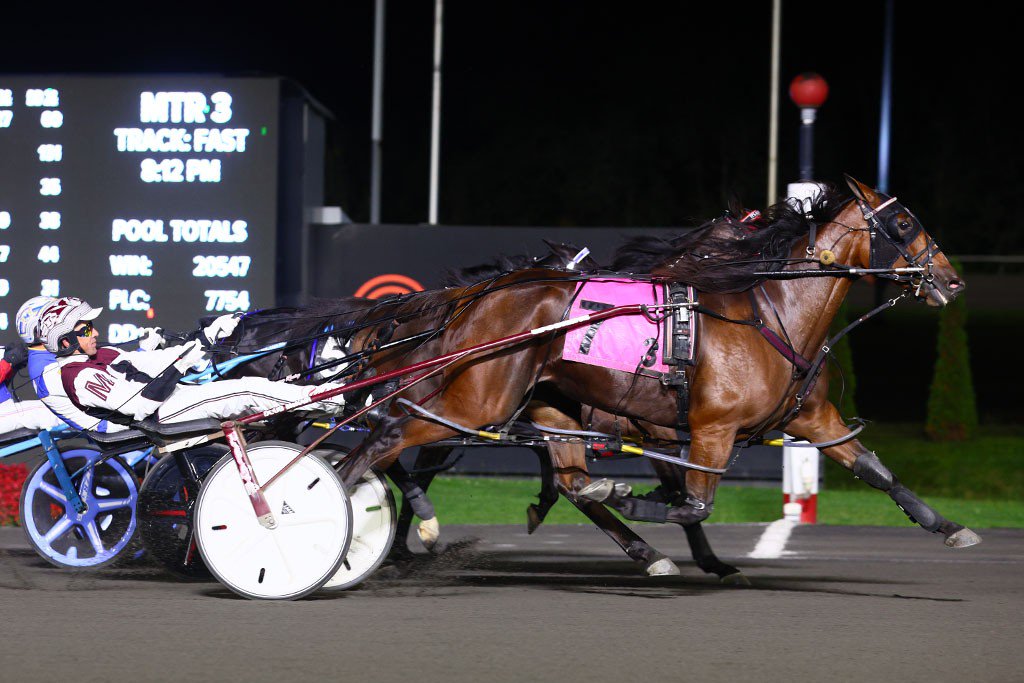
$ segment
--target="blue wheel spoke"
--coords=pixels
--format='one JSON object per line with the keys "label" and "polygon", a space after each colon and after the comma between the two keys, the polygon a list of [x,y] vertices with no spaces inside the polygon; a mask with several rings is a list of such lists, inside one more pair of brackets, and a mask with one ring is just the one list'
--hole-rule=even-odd
{"label": "blue wheel spoke", "polygon": [[95,505],[97,510],[101,511],[105,511],[132,506],[133,502],[132,498],[127,498],[123,499],[97,499],[91,502]]}
{"label": "blue wheel spoke", "polygon": [[71,520],[66,517],[62,517],[45,535],[44,540],[47,545],[51,545],[56,539],[68,531],[72,526]]}
{"label": "blue wheel spoke", "polygon": [[85,471],[83,474],[82,480],[79,487],[79,495],[84,500],[92,497],[92,486],[95,468],[90,466]]}
{"label": "blue wheel spoke", "polygon": [[41,481],[38,488],[52,498],[66,505],[67,501],[66,497],[61,489],[45,481]]}
{"label": "blue wheel spoke", "polygon": [[95,521],[90,521],[84,525],[87,537],[97,555],[102,554],[105,550],[102,543],[97,526]]}

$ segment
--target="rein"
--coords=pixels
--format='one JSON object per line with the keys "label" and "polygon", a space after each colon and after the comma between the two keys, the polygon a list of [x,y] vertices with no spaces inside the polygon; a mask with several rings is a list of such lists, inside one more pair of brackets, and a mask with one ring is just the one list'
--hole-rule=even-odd
{"label": "rein", "polygon": [[[805,375],[803,383],[794,398],[794,405],[783,418],[779,425],[780,430],[795,419],[802,407],[805,399],[813,389],[830,352],[835,345],[839,341],[855,328],[876,315],[895,306],[898,302],[908,295],[905,291],[898,296],[888,300],[855,320],[826,341],[819,350]],[[848,438],[852,439],[855,433]]]}

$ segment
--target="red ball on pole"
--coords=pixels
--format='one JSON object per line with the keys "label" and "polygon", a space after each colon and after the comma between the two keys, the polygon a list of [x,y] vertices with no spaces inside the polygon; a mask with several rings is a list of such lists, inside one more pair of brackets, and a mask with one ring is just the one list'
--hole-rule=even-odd
{"label": "red ball on pole", "polygon": [[823,105],[828,95],[828,85],[824,78],[817,73],[805,72],[794,78],[789,87],[789,94],[793,102],[800,108],[817,108]]}

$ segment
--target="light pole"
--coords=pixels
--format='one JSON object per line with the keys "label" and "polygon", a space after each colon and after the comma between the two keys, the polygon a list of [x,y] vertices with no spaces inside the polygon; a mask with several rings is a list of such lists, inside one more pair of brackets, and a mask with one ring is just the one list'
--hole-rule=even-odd
{"label": "light pole", "polygon": [[828,95],[828,85],[824,78],[815,73],[806,72],[797,76],[791,83],[789,89],[790,97],[800,110],[801,123],[799,151],[800,181],[813,181],[813,132],[817,109],[823,105]]}
{"label": "light pole", "polygon": [[[821,191],[821,186],[814,181],[813,160],[813,129],[817,110],[827,100],[828,86],[824,78],[815,73],[806,72],[796,77],[790,84],[789,93],[792,100],[799,108],[801,121],[799,152],[799,182],[788,184],[787,191],[788,201],[796,208],[800,207],[805,212],[809,212],[813,201]],[[816,523],[820,454],[816,448],[783,446],[783,518],[791,523]]]}

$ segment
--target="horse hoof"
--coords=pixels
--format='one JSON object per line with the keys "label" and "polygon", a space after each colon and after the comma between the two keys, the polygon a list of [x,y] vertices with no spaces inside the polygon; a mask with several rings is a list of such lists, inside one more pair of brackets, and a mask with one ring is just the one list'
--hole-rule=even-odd
{"label": "horse hoof", "polygon": [[749,587],[752,585],[749,579],[741,572],[735,572],[737,573],[730,574],[720,578],[721,585],[730,585],[740,587]]}
{"label": "horse hoof", "polygon": [[979,544],[982,540],[980,536],[966,527],[946,537],[944,542],[947,547],[954,548],[964,548]]}
{"label": "horse hoof", "polygon": [[607,478],[603,478],[592,482],[578,491],[577,496],[584,499],[600,503],[608,499],[614,490],[615,482]]}
{"label": "horse hoof", "polygon": [[432,550],[438,541],[440,534],[440,528],[436,516],[430,519],[421,521],[417,529],[417,534],[420,540],[426,549]]}
{"label": "horse hoof", "polygon": [[543,521],[543,515],[542,517],[539,510],[536,505],[530,505],[527,510],[527,532],[532,535],[541,524]]}
{"label": "horse hoof", "polygon": [[680,570],[675,563],[666,557],[656,561],[647,566],[646,571],[647,576],[676,576],[681,574]]}

